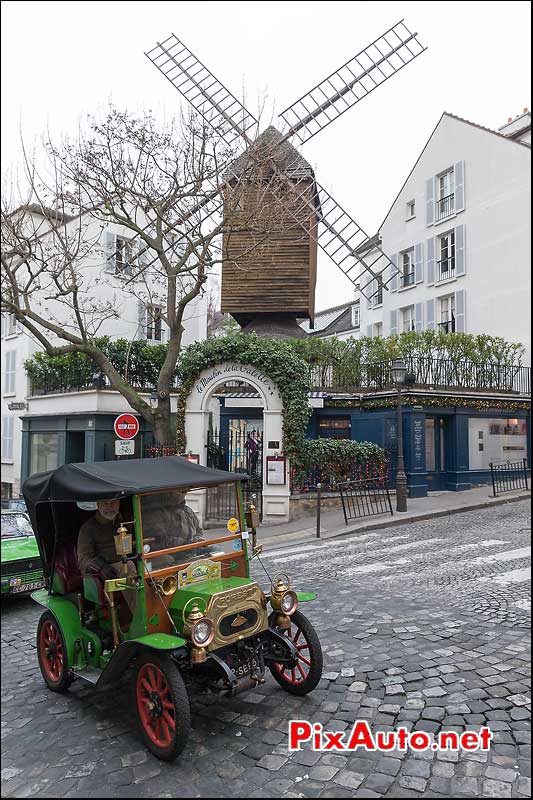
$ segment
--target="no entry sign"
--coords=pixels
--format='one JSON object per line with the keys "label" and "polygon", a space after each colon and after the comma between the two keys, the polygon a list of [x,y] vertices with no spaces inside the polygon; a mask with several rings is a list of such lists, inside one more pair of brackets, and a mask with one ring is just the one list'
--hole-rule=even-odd
{"label": "no entry sign", "polygon": [[127,412],[116,417],[114,424],[114,429],[115,433],[118,438],[127,440],[135,437],[139,430],[139,423],[137,417]]}

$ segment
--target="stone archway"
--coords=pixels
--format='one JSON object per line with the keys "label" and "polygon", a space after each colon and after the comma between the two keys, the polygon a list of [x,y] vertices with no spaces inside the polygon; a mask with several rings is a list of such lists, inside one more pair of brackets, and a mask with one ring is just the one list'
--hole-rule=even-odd
{"label": "stone archway", "polygon": [[[200,463],[206,465],[207,454],[206,449],[210,400],[221,385],[228,381],[243,381],[256,390],[262,400],[263,408],[263,522],[283,522],[289,520],[289,496],[290,492],[289,479],[290,472],[288,462],[286,472],[286,483],[282,485],[268,485],[267,480],[267,457],[279,454],[283,449],[283,405],[281,396],[274,382],[259,369],[251,365],[231,362],[218,364],[202,371],[195,382],[187,399],[185,410],[185,431],[187,443],[187,450],[200,455]],[[195,493],[195,497],[191,498],[190,505],[194,507],[203,524],[205,517],[205,497]]]}

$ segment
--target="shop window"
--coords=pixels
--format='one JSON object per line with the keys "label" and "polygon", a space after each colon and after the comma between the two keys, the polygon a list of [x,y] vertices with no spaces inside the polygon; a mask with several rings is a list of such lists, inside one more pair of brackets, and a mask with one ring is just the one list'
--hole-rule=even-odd
{"label": "shop window", "polygon": [[58,438],[56,433],[33,433],[31,436],[31,474],[48,471],[57,468],[58,464]]}
{"label": "shop window", "polygon": [[324,417],[319,419],[318,426],[318,434],[319,438],[347,439],[351,439],[351,421],[349,417],[334,417],[330,418]]}
{"label": "shop window", "polygon": [[527,428],[525,419],[509,418],[469,418],[469,470],[484,469],[489,469],[491,462],[499,464],[511,461],[519,461],[527,456]]}

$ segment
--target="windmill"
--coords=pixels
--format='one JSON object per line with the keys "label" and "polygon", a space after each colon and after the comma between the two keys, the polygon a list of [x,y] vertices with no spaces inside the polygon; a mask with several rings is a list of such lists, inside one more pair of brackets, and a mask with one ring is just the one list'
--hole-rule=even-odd
{"label": "windmill", "polygon": [[[221,180],[208,189],[207,198],[214,203],[205,216],[217,213],[228,214],[228,199],[223,187],[240,187],[238,205],[231,205],[232,219],[248,212],[250,203],[257,202],[257,185],[263,184],[262,202],[276,203],[282,224],[260,248],[250,247],[249,232],[224,237],[221,308],[232,315],[246,331],[283,335],[301,335],[296,318],[314,318],[317,248],[321,248],[368,301],[398,274],[397,266],[351,216],[316,179],[313,169],[292,143],[304,144],[426,50],[402,19],[278,115],[283,131],[271,126],[258,135],[259,122],[174,33],[146,53],[147,57],[227,144],[229,148],[244,147],[244,153],[223,167]],[[253,252],[245,271],[238,259],[245,252]],[[204,199],[196,210],[209,202]]]}

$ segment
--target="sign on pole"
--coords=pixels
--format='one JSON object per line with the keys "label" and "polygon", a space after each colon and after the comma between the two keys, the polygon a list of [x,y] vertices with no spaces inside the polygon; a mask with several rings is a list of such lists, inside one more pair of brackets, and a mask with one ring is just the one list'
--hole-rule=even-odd
{"label": "sign on pole", "polygon": [[115,439],[115,456],[125,456],[134,455],[135,451],[135,444],[134,440]]}
{"label": "sign on pole", "polygon": [[117,416],[114,422],[114,430],[116,435],[119,439],[126,440],[133,439],[139,431],[139,422],[136,416],[128,413],[124,413],[118,416]]}

